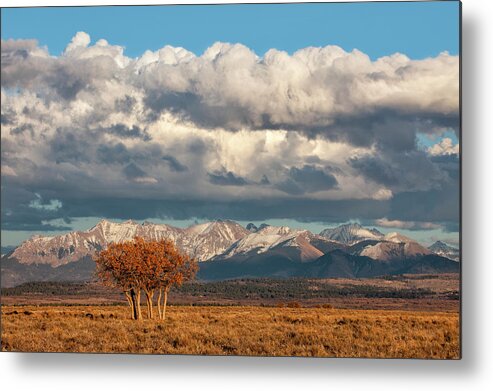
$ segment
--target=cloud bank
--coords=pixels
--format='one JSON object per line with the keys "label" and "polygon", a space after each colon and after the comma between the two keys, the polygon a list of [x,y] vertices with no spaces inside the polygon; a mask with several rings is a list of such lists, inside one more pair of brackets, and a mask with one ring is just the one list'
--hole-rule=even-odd
{"label": "cloud bank", "polygon": [[[101,40],[92,45],[88,33],[78,32],[60,57],[54,57],[34,40],[2,40],[1,64],[2,229],[53,229],[53,219],[65,219],[67,225],[74,217],[97,216],[128,218],[233,218],[247,220],[287,217],[304,221],[336,221],[352,219],[372,219],[388,225],[400,220],[407,227],[430,227],[434,224],[455,225],[459,220],[458,147],[446,138],[427,150],[418,148],[416,134],[442,135],[448,130],[459,131],[459,58],[446,53],[422,60],[413,60],[399,53],[373,61],[358,49],[348,53],[336,46],[308,47],[291,54],[271,48],[262,58],[241,44],[216,43],[199,56],[184,49],[167,46],[154,52],[146,51],[140,58],[126,58],[123,48]],[[55,203],[60,207],[53,209],[38,207]]]}

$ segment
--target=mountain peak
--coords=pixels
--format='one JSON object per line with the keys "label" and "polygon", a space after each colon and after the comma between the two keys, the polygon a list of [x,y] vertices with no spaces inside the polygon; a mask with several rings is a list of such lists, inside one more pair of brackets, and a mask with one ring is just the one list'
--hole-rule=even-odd
{"label": "mountain peak", "polygon": [[460,257],[460,252],[458,248],[453,247],[442,241],[438,240],[430,246],[428,248],[430,251],[438,255],[451,259],[455,261],[459,261]]}
{"label": "mountain peak", "polygon": [[451,246],[450,246],[446,243],[442,241],[438,240],[437,240],[431,246],[427,247],[432,250],[435,249],[446,249],[455,248]]}
{"label": "mountain peak", "polygon": [[387,234],[386,234],[383,239],[387,241],[398,243],[403,243],[414,242],[416,241],[412,239],[401,234],[397,232],[392,232]]}
{"label": "mountain peak", "polygon": [[324,230],[320,232],[320,236],[328,239],[337,241],[341,242],[345,244],[353,244],[363,240],[372,239],[376,239],[380,240],[384,235],[379,231],[375,229],[364,228],[361,224],[357,223],[347,223],[334,228],[329,228]]}

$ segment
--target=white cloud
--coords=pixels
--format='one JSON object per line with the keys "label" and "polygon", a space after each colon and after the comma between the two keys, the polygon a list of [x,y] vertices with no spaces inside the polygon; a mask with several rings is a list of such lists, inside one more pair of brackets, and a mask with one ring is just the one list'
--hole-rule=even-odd
{"label": "white cloud", "polygon": [[391,198],[392,198],[393,194],[391,190],[383,188],[384,189],[379,189],[373,194],[373,198],[377,200],[387,200]]}
{"label": "white cloud", "polygon": [[132,180],[137,183],[149,184],[153,184],[158,183],[157,179],[156,179],[152,177],[137,177]]}
{"label": "white cloud", "polygon": [[386,218],[376,219],[375,224],[381,227],[389,228],[404,229],[413,229],[428,230],[439,229],[443,227],[439,224],[428,222],[402,221],[400,220],[389,220]]}
{"label": "white cloud", "polygon": [[82,31],[78,32],[74,36],[71,41],[67,46],[64,53],[68,53],[73,50],[79,48],[87,48],[89,45],[91,41],[90,36],[86,33]]}
{"label": "white cloud", "polygon": [[[274,49],[269,50],[263,57],[259,57],[250,49],[240,44],[215,43],[200,57],[184,49],[167,46],[154,52],[146,51],[142,57],[134,59],[124,56],[122,47],[108,44],[104,39],[91,46],[89,34],[77,32],[62,57],[37,61],[13,56],[13,61],[2,72],[4,83],[24,86],[35,76],[37,84],[28,86],[46,93],[53,89],[64,97],[71,99],[80,94],[92,94],[85,99],[96,99],[99,93],[104,92],[106,82],[117,82],[121,92],[135,88],[144,93],[146,108],[156,112],[169,111],[178,112],[200,125],[238,129],[243,127],[264,128],[269,127],[316,131],[340,137],[340,129],[322,129],[350,116],[375,115],[382,111],[433,119],[442,116],[457,115],[459,98],[458,89],[458,57],[443,53],[436,57],[413,61],[400,53],[373,61],[365,54],[357,50],[348,53],[336,46],[317,48],[310,47],[297,51],[293,55]],[[344,130],[351,141],[355,136],[349,127]],[[31,45],[28,49],[30,54],[37,49]]]}
{"label": "white cloud", "polygon": [[444,137],[441,141],[429,148],[428,149],[428,153],[434,156],[441,155],[455,155],[459,154],[459,144],[453,144],[453,142],[451,138]]}

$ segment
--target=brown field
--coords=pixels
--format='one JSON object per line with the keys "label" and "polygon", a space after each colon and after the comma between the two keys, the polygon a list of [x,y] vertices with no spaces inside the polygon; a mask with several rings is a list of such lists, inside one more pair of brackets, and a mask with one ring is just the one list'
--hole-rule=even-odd
{"label": "brown field", "polygon": [[167,321],[150,320],[134,321],[128,319],[128,308],[124,306],[3,306],[2,311],[2,351],[87,352],[218,355],[293,356],[344,357],[458,359],[460,355],[459,348],[459,318],[457,313],[381,310],[359,310],[324,308],[282,308],[251,306],[169,306]]}

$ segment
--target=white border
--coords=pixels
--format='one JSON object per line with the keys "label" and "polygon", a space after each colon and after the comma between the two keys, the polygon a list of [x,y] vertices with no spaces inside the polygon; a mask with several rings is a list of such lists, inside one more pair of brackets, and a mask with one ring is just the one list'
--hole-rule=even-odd
{"label": "white border", "polygon": [[[488,390],[493,383],[493,317],[492,290],[493,282],[492,211],[493,127],[491,121],[493,98],[492,93],[493,43],[492,2],[483,0],[463,0],[463,11],[463,180],[463,360],[456,361],[318,359],[158,356],[52,354],[28,354],[0,353],[0,386],[6,390],[104,390],[192,389],[201,391],[226,389],[243,390],[322,390],[326,389],[378,391],[433,390]],[[0,0],[0,6],[138,4],[135,0],[104,1],[72,0],[54,1]],[[173,1],[145,0],[144,4],[174,3]],[[180,0],[180,4],[205,2]]]}

